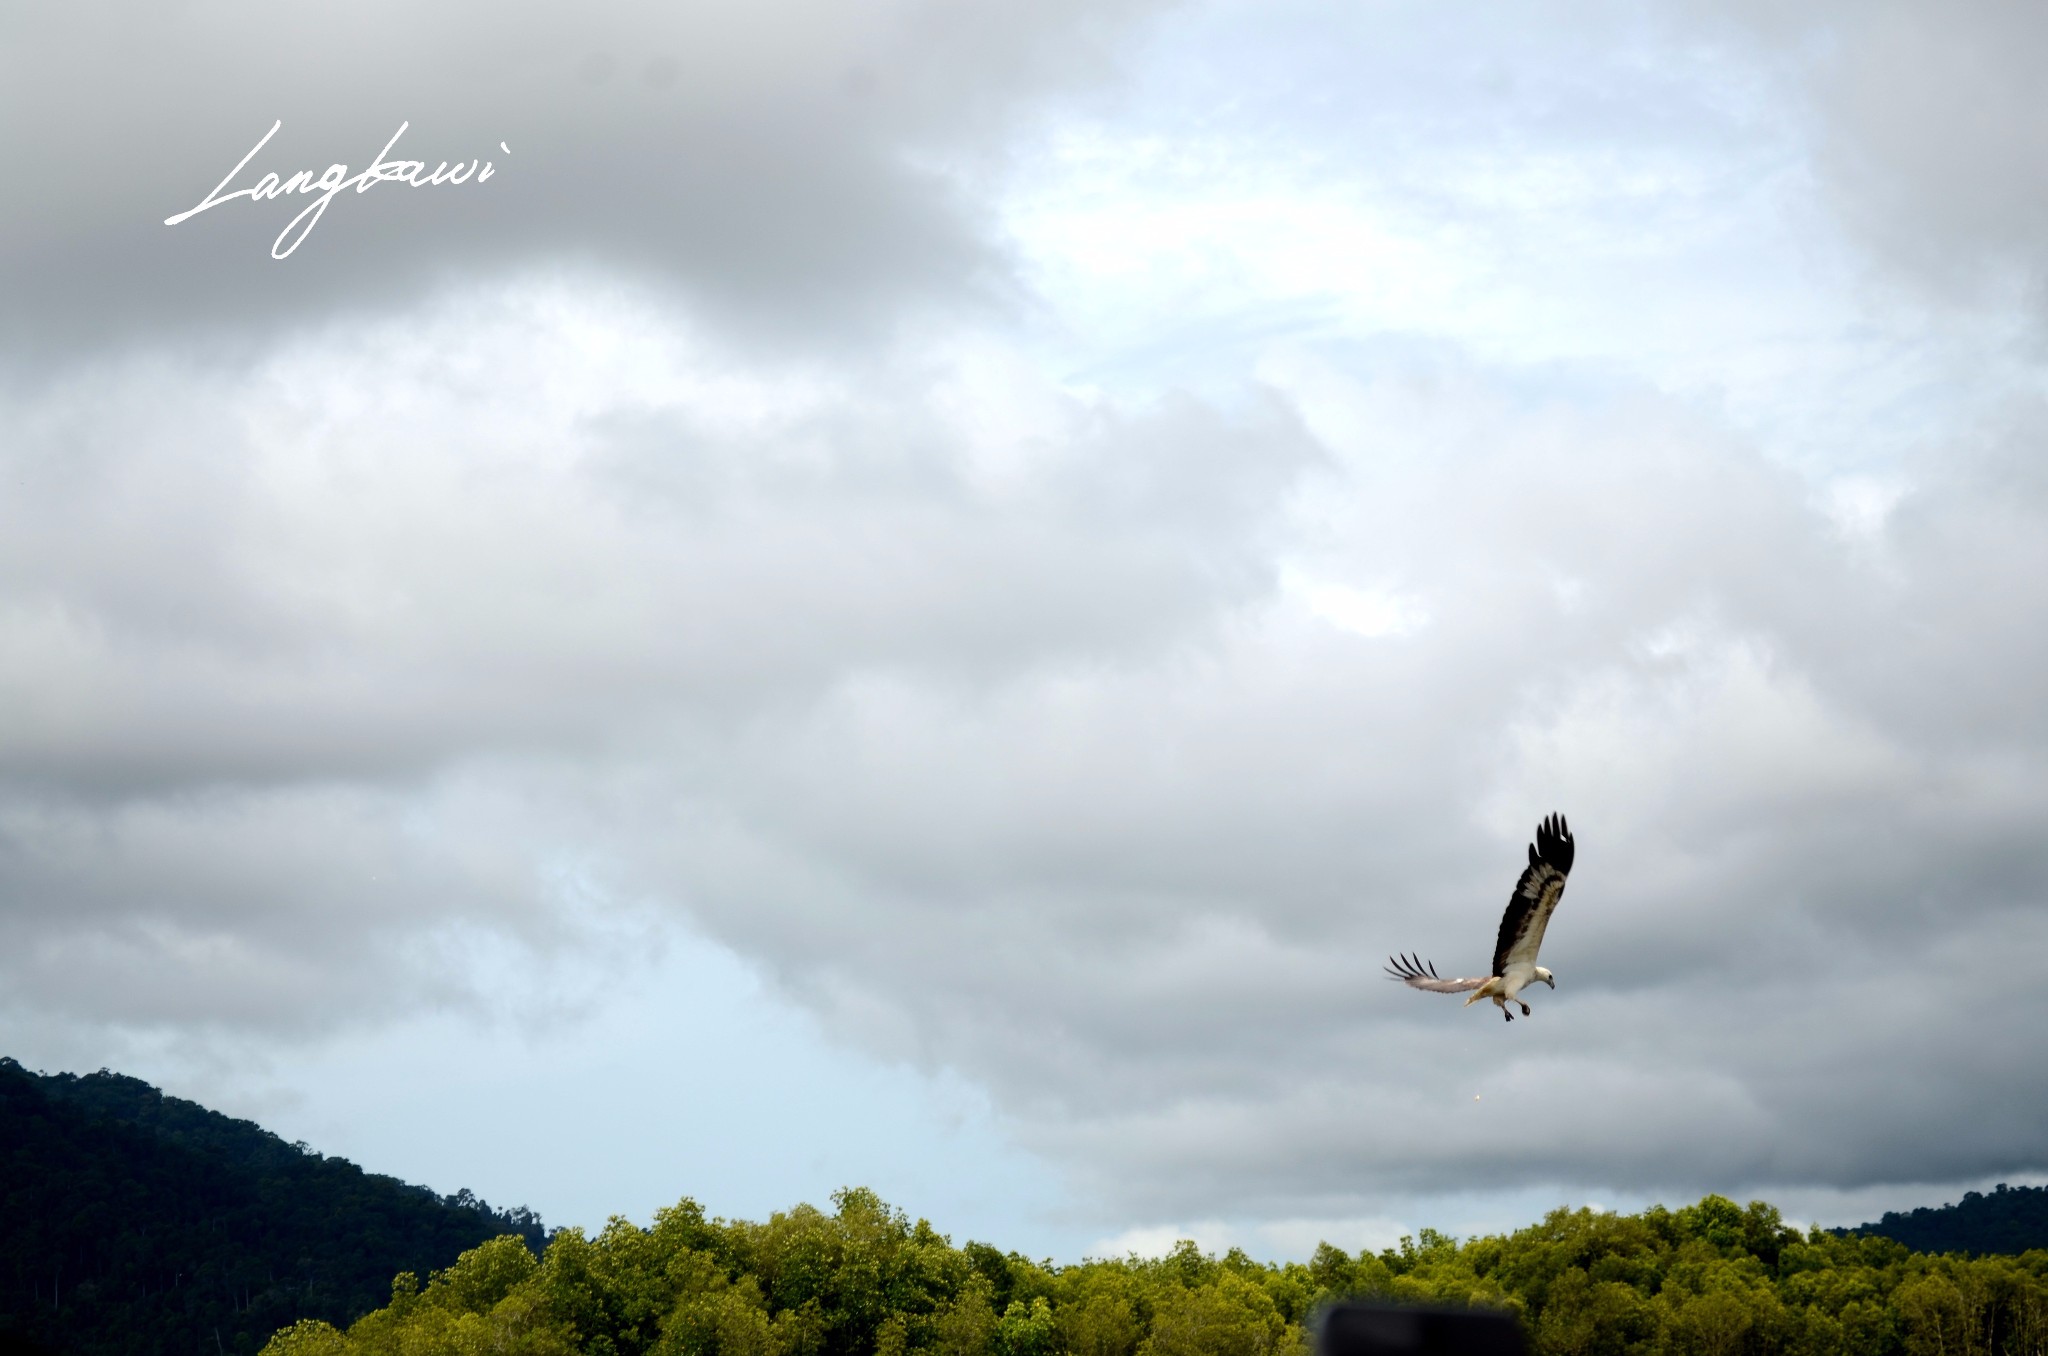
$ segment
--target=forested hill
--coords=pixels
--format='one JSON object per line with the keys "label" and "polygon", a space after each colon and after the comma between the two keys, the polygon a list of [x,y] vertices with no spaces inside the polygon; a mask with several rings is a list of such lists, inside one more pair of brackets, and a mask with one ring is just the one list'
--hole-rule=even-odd
{"label": "forested hill", "polygon": [[2017,1254],[2032,1249],[2048,1248],[2048,1187],[2009,1187],[2001,1182],[1990,1195],[1968,1191],[1959,1202],[1937,1208],[1921,1207],[1907,1213],[1887,1212],[1879,1222],[1863,1225],[1852,1231],[1892,1238],[1918,1251],[1993,1254]]}
{"label": "forested hill", "polygon": [[78,1356],[256,1352],[275,1329],[306,1317],[344,1323],[389,1302],[394,1274],[448,1267],[464,1250],[499,1235],[520,1234],[538,1248],[546,1242],[540,1219],[524,1209],[497,1212],[465,1191],[449,1198],[296,1146],[248,1121],[235,1120],[116,1073],[40,1075],[0,1057],[0,1356],[39,1351]]}

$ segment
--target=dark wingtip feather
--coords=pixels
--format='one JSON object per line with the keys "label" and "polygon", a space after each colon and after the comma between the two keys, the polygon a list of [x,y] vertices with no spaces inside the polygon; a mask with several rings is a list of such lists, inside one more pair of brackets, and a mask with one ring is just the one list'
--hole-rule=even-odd
{"label": "dark wingtip feather", "polygon": [[1386,971],[1390,978],[1403,982],[1427,977],[1436,978],[1434,967],[1420,961],[1419,956],[1408,953],[1398,953],[1390,958]]}
{"label": "dark wingtip feather", "polygon": [[1539,823],[1535,841],[1529,848],[1530,865],[1547,864],[1564,874],[1568,875],[1575,859],[1575,844],[1565,818],[1561,813],[1554,812]]}

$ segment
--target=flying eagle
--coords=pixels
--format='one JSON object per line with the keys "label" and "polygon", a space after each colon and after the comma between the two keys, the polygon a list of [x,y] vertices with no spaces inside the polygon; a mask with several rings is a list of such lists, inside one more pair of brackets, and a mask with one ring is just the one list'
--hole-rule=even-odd
{"label": "flying eagle", "polygon": [[1438,976],[1433,966],[1410,955],[1389,958],[1388,976],[1418,989],[1442,993],[1472,991],[1465,1005],[1490,997],[1510,1022],[1514,1016],[1509,1004],[1519,1005],[1525,1017],[1532,1011],[1518,996],[1527,985],[1540,980],[1555,989],[1553,973],[1535,962],[1548,922],[1562,895],[1575,856],[1575,843],[1562,816],[1554,813],[1538,825],[1534,844],[1528,848],[1529,863],[1519,878],[1501,922],[1490,977],[1444,979]]}

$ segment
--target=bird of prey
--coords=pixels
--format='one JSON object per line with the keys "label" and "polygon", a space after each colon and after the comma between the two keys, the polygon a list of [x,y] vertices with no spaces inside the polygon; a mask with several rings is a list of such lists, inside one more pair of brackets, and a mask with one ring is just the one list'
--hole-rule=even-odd
{"label": "bird of prey", "polygon": [[1519,1006],[1526,1017],[1532,1009],[1518,996],[1525,987],[1540,980],[1555,989],[1553,972],[1535,963],[1548,921],[1559,902],[1574,860],[1575,843],[1562,816],[1554,813],[1539,824],[1533,844],[1528,848],[1528,866],[1523,870],[1502,919],[1490,976],[1447,979],[1440,977],[1433,966],[1410,955],[1389,958],[1388,976],[1415,988],[1438,993],[1470,992],[1466,1006],[1489,997],[1510,1021],[1515,1017],[1510,1005]]}

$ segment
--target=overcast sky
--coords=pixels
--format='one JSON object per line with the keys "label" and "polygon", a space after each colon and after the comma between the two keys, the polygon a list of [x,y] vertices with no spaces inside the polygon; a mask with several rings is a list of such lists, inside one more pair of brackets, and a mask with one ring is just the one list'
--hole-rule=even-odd
{"label": "overcast sky", "polygon": [[[615,3],[527,13],[479,3],[148,6],[130,1],[10,10],[0,29],[0,765],[0,1050],[46,1070],[114,1067],[388,1173],[590,1226],[676,1200],[751,1218],[859,1182],[948,1232],[1064,1259],[1193,1237],[1270,1256],[1527,1223],[1552,1205],[1765,1196],[1797,1218],[1841,1224],[2048,1172],[2048,1049],[2020,974],[2048,947],[2048,129],[2048,10],[2012,5],[1495,3]],[[1390,951],[1479,974],[1536,821],[1568,814],[1579,852],[1527,1022],[1387,983]],[[286,258],[272,257],[308,196],[198,207],[213,188],[368,165],[405,122],[389,160],[492,162],[489,180],[340,192]]]}

